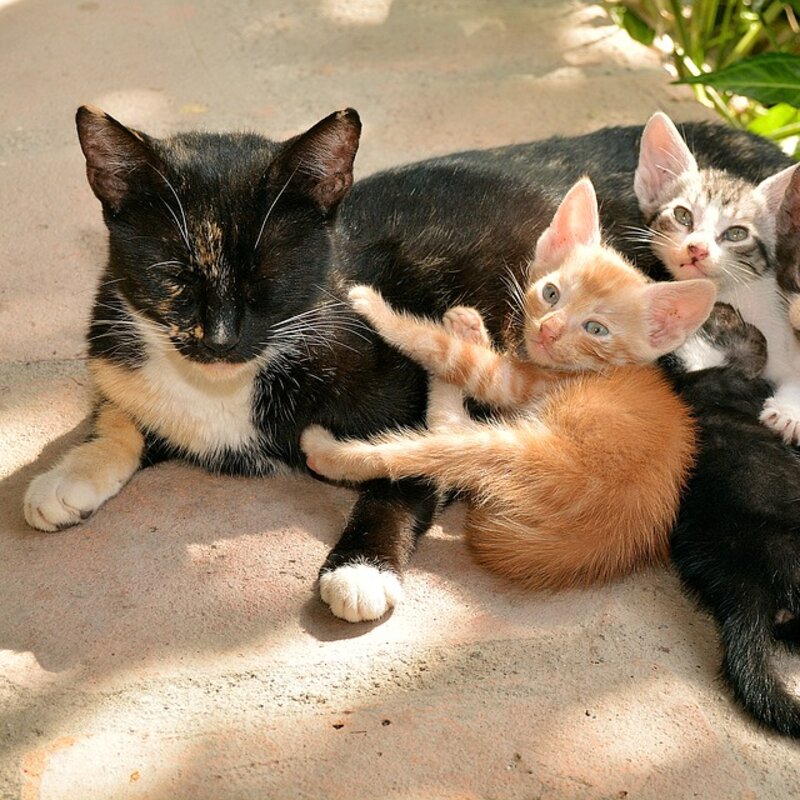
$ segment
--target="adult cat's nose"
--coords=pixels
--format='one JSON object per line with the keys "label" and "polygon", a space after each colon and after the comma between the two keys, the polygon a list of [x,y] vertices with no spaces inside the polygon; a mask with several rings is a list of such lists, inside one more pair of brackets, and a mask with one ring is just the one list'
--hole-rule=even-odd
{"label": "adult cat's nose", "polygon": [[234,348],[240,341],[240,337],[231,326],[219,325],[206,334],[203,338],[204,345],[217,354],[223,354],[228,352]]}
{"label": "adult cat's nose", "polygon": [[204,345],[209,349],[218,354],[223,354],[232,350],[239,342],[241,338],[232,315],[211,315],[206,327],[202,339]]}

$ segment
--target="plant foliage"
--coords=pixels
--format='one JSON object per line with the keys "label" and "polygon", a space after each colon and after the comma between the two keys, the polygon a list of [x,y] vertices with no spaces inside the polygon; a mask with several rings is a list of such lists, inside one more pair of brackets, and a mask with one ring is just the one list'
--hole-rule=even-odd
{"label": "plant foliage", "polygon": [[635,40],[649,46],[654,44],[667,54],[679,82],[691,85],[699,101],[714,108],[733,125],[750,130],[780,142],[788,152],[800,155],[800,0],[695,0],[685,3],[662,0],[623,0],[604,4],[614,21]]}

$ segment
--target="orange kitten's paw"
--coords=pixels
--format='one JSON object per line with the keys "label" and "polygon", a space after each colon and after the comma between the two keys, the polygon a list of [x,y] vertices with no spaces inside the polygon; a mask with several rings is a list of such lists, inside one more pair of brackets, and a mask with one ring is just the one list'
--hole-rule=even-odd
{"label": "orange kitten's paw", "polygon": [[386,304],[381,295],[376,291],[370,287],[365,285],[358,285],[351,288],[348,294],[349,299],[354,310],[358,313],[372,320],[382,311],[386,309]]}
{"label": "orange kitten's paw", "polygon": [[341,445],[327,429],[317,425],[313,425],[306,428],[300,438],[300,447],[306,455],[306,462],[309,468],[318,474],[333,480],[342,480],[344,476],[336,466],[334,454]]}
{"label": "orange kitten's paw", "polygon": [[780,401],[775,396],[766,401],[759,418],[761,422],[781,437],[787,444],[794,445],[800,444],[800,407],[792,404]]}
{"label": "orange kitten's paw", "polygon": [[491,343],[481,315],[475,308],[464,306],[457,306],[448,310],[443,316],[443,327],[454,337],[473,343],[487,346]]}
{"label": "orange kitten's paw", "polygon": [[365,563],[355,563],[342,566],[321,575],[319,580],[320,598],[328,605],[335,616],[350,622],[368,621],[378,619],[399,603],[403,597],[403,591],[397,574],[393,571]]}

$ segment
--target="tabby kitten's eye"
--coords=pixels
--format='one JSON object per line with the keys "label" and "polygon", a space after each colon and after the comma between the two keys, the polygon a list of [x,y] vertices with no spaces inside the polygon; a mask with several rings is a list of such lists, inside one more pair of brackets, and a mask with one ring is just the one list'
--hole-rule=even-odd
{"label": "tabby kitten's eye", "polygon": [[722,233],[722,238],[728,241],[735,242],[739,242],[745,240],[749,234],[748,229],[742,226],[731,226]]}
{"label": "tabby kitten's eye", "polygon": [[597,336],[605,336],[609,334],[608,328],[600,323],[592,320],[584,322],[583,326],[586,331],[592,335]]}
{"label": "tabby kitten's eye", "polygon": [[674,210],[675,219],[682,225],[689,228],[693,222],[693,215],[688,209],[682,206],[677,206]]}
{"label": "tabby kitten's eye", "polygon": [[555,305],[558,301],[560,297],[560,293],[557,287],[551,283],[546,283],[542,289],[542,296],[545,301],[546,302],[551,305]]}

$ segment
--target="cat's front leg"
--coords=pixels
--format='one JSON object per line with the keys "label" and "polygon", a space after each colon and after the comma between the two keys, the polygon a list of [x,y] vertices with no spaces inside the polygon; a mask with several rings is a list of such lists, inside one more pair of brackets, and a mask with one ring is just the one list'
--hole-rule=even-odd
{"label": "cat's front leg", "polygon": [[378,619],[402,601],[401,574],[415,546],[417,538],[429,528],[441,501],[438,492],[426,482],[414,479],[396,482],[377,480],[364,485],[339,542],[330,553],[319,574],[320,596],[335,616],[353,623]]}
{"label": "cat's front leg", "polygon": [[69,451],[58,464],[32,481],[25,495],[24,504],[25,518],[31,527],[44,531],[55,531],[74,525],[87,518],[105,502],[118,493],[140,466],[145,444],[143,436],[131,418],[111,402],[103,401],[97,409],[93,433],[88,440]]}
{"label": "cat's front leg", "polygon": [[800,445],[800,379],[788,381],[779,385],[774,395],[766,400],[759,418],[762,423],[771,429],[783,439],[787,444]]}

